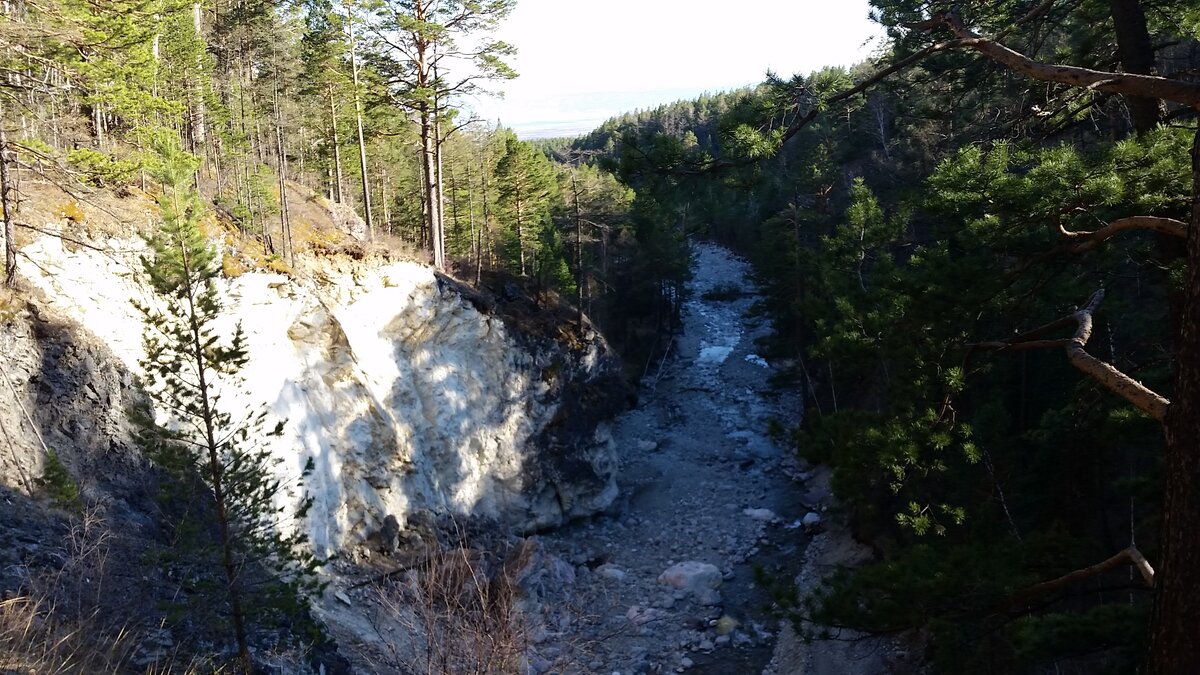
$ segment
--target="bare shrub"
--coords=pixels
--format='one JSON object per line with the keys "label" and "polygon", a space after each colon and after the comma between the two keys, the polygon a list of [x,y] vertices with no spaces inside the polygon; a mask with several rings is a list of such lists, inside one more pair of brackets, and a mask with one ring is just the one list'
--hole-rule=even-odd
{"label": "bare shrub", "polygon": [[511,566],[499,565],[489,555],[464,544],[437,553],[402,573],[376,582],[373,587],[373,594],[379,608],[374,624],[384,637],[383,623],[400,626],[404,641],[387,636],[388,665],[401,671],[429,675],[479,675],[516,672],[529,644],[528,630],[519,607],[519,593]]}

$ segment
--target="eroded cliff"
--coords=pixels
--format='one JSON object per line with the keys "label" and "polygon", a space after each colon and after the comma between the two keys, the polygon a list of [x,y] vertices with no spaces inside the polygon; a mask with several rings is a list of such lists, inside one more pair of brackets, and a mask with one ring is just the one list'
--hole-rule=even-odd
{"label": "eroded cliff", "polygon": [[[248,340],[250,359],[239,383],[222,383],[222,404],[235,411],[268,409],[270,418],[285,421],[282,437],[262,439],[280,461],[276,470],[291,484],[311,457],[316,468],[302,486],[316,501],[304,526],[320,554],[346,550],[369,537],[390,514],[402,524],[415,511],[484,516],[523,530],[544,528],[606,508],[616,496],[616,454],[604,420],[625,402],[618,363],[601,336],[587,326],[529,331],[505,315],[507,307],[529,301],[513,283],[497,294],[475,291],[414,262],[357,260],[334,256],[308,259],[294,275],[246,273],[223,283],[227,333],[240,324]],[[0,336],[10,357],[4,396],[13,400],[0,407],[11,450],[0,459],[0,476],[17,490],[41,473],[42,449],[21,406],[88,492],[120,472],[100,465],[112,458],[144,465],[130,438],[123,410],[136,400],[143,322],[132,302],[154,302],[138,275],[143,246],[136,238],[115,238],[82,247],[47,235],[23,247],[25,293],[9,299]]]}

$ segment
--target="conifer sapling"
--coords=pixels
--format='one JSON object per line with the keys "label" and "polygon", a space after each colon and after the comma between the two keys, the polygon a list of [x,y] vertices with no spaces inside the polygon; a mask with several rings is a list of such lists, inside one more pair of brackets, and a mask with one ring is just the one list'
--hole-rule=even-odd
{"label": "conifer sapling", "polygon": [[[216,331],[223,309],[216,282],[220,268],[216,252],[199,228],[203,207],[191,184],[197,160],[175,144],[161,148],[157,175],[165,189],[160,201],[163,222],[160,230],[147,240],[152,255],[143,258],[144,275],[157,296],[155,302],[137,305],[145,319],[143,368],[146,391],[170,420],[167,424],[142,424],[142,438],[154,460],[175,475],[180,485],[203,481],[205,504],[185,509],[196,522],[174,524],[188,556],[187,563],[220,568],[222,577],[211,596],[200,592],[199,601],[222,607],[237,642],[239,668],[250,673],[249,629],[303,617],[307,595],[321,588],[314,575],[321,562],[309,551],[303,527],[280,528],[281,521],[302,522],[312,502],[306,497],[293,507],[280,505],[296,502],[272,468],[284,460],[272,455],[260,439],[281,434],[283,422],[266,432],[266,410],[234,415],[221,402],[220,387],[236,386],[249,356],[240,323],[228,340]],[[311,458],[301,474],[311,471]]]}

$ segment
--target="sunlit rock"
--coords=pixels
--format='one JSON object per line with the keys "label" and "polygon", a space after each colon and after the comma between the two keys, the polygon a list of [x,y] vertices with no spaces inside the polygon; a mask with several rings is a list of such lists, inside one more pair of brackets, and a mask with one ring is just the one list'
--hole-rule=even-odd
{"label": "sunlit rock", "polygon": [[[440,514],[486,516],[525,531],[548,527],[607,508],[617,495],[614,441],[600,419],[624,403],[618,365],[602,338],[589,329],[569,344],[510,325],[503,312],[489,307],[470,289],[413,262],[357,262],[342,258],[316,259],[295,276],[248,272],[222,284],[228,312],[221,329],[229,334],[240,323],[251,353],[240,384],[221,382],[222,407],[237,414],[268,409],[270,419],[286,421],[282,437],[262,440],[281,461],[276,468],[286,484],[294,483],[310,458],[316,467],[302,487],[315,501],[306,523],[293,525],[308,528],[314,548],[322,554],[344,549],[386,529],[387,544],[396,541],[390,515],[403,530],[408,514],[423,509]],[[132,301],[153,302],[136,273],[144,246],[136,240],[112,240],[113,252],[64,248],[61,239],[46,237],[25,247],[27,282],[42,292],[45,304],[106,344],[125,371],[137,375],[142,354],[142,320]]]}

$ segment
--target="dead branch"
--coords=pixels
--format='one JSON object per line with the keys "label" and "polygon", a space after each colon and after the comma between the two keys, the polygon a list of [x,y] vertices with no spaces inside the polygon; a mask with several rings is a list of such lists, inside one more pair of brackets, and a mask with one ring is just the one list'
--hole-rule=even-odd
{"label": "dead branch", "polygon": [[1122,232],[1132,230],[1146,230],[1186,239],[1188,224],[1172,218],[1148,216],[1134,216],[1115,220],[1095,231],[1069,231],[1060,224],[1058,228],[1060,233],[1067,241],[1079,241],[1065,249],[1071,253],[1080,253],[1095,249],[1104,241]]}
{"label": "dead branch", "polygon": [[1061,347],[1065,347],[1072,342],[1070,339],[1052,339],[1048,340],[1032,340],[1024,342],[1014,342],[996,341],[976,343],[971,344],[970,346],[984,348],[1013,351],[1021,351],[1035,349]]}
{"label": "dead branch", "polygon": [[1075,335],[1066,348],[1068,358],[1077,368],[1146,413],[1155,420],[1163,422],[1170,401],[1151,390],[1110,364],[1090,355],[1086,350],[1086,345],[1091,336],[1093,325],[1093,313],[1104,297],[1104,292],[1102,288],[1094,294],[1086,307],[1073,314],[1079,325]]}
{"label": "dead branch", "polygon": [[1035,598],[1048,594],[1080,581],[1106,573],[1127,564],[1134,566],[1140,573],[1147,587],[1153,588],[1155,583],[1155,570],[1135,546],[1132,545],[1105,560],[1085,568],[1075,570],[1058,578],[1039,583],[1021,590],[1004,603],[1008,608],[1019,608]]}
{"label": "dead branch", "polygon": [[992,39],[982,36],[968,28],[956,11],[935,13],[929,20],[909,25],[913,29],[930,32],[940,27],[948,28],[957,39],[958,46],[973,48],[987,58],[1026,76],[1042,81],[1120,94],[1165,100],[1200,109],[1200,83],[1149,75],[1100,71],[1074,66],[1039,62]]}
{"label": "dead branch", "polygon": [[[1078,369],[1112,392],[1118,395],[1159,422],[1164,421],[1169,400],[1150,389],[1110,364],[1095,357],[1085,350],[1093,330],[1093,314],[1105,295],[1102,288],[1091,296],[1087,305],[1069,315],[1006,340],[975,343],[970,347],[1012,351],[1040,348],[1064,347],[1070,362]],[[1065,339],[1041,339],[1045,334],[1071,324],[1076,324],[1076,331],[1073,337]]]}

